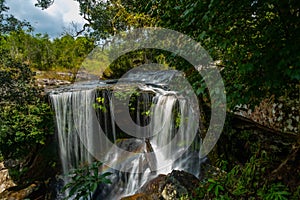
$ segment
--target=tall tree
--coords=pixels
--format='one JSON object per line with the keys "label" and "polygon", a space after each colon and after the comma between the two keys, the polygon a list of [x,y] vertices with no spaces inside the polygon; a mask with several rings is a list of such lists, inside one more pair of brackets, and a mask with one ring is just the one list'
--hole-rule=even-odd
{"label": "tall tree", "polygon": [[80,4],[80,12],[87,21],[87,26],[91,27],[101,38],[105,38],[118,32],[132,27],[159,26],[172,29],[186,34],[201,43],[214,59],[219,61],[226,87],[229,103],[233,106],[239,103],[254,103],[273,94],[280,96],[290,94],[295,96],[299,92],[300,70],[300,44],[300,1],[295,0],[285,1],[278,0],[252,1],[242,0],[237,2],[233,0],[226,1],[222,0],[179,0],[173,1],[163,0],[141,1],[116,0],[100,1],[77,0]]}
{"label": "tall tree", "polygon": [[248,0],[234,1],[213,0],[209,1],[197,0],[180,1],[155,0],[147,3],[139,7],[135,7],[136,11],[146,13],[157,20],[157,25],[168,28],[173,29],[186,34],[198,41],[208,50],[215,60],[221,60],[220,67],[222,67],[229,101],[233,106],[239,103],[244,103],[255,102],[268,95],[274,94],[283,95],[289,91],[293,94],[297,93],[297,83],[299,87],[300,73],[300,57],[299,53],[300,31],[300,2],[295,0],[287,1],[274,0],[258,1],[246,1]]}

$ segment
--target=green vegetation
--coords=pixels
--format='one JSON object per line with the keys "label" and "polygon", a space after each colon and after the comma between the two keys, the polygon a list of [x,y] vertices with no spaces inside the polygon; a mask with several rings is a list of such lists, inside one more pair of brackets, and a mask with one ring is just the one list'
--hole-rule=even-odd
{"label": "green vegetation", "polygon": [[[229,116],[223,133],[215,149],[216,157],[211,153],[210,155],[211,163],[218,168],[213,170],[204,164],[202,173],[206,174],[207,178],[203,179],[195,192],[194,199],[299,199],[299,176],[299,161],[298,145],[294,143],[294,139],[284,133],[268,132],[271,130],[265,129],[260,129],[249,124],[245,125],[247,130],[244,130],[243,123],[235,124],[231,115]],[[295,145],[291,148],[291,144]]]}
{"label": "green vegetation", "polygon": [[[4,13],[9,9],[5,5],[5,0],[0,0],[0,155],[0,160],[9,158],[20,159],[44,145],[53,132],[52,114],[48,103],[41,91],[35,85],[35,70],[62,71],[76,73],[84,59],[93,48],[95,40],[104,39],[126,30],[142,27],[162,27],[176,30],[189,36],[198,42],[208,51],[215,61],[222,74],[226,88],[227,102],[231,111],[237,104],[246,104],[253,108],[265,99],[274,98],[274,102],[283,101],[288,108],[282,111],[290,114],[291,110],[299,108],[300,90],[300,9],[300,0],[283,1],[279,0],[250,1],[244,0],[237,1],[229,0],[177,0],[173,1],[163,0],[138,1],[136,0],[78,1],[80,5],[80,12],[87,22],[84,28],[92,30],[89,36],[80,36],[75,38],[67,34],[52,40],[45,34],[33,34],[33,28],[27,21],[20,21],[13,16]],[[258,131],[236,131],[231,128],[236,124],[232,122],[225,127],[223,135],[226,135],[227,140],[222,140],[223,150],[216,153],[218,160],[214,164],[227,172],[224,176],[205,179],[196,192],[197,198],[214,199],[299,199],[300,189],[287,173],[295,168],[293,176],[299,178],[296,164],[299,157],[299,134],[293,138],[293,142],[277,146],[267,142],[267,138],[277,144],[282,138],[272,140],[274,136],[266,133],[258,135],[260,139],[254,138]],[[175,55],[157,50],[147,49],[128,53],[103,70],[105,78],[118,78],[133,67],[152,62],[160,63],[183,71],[193,87],[204,109],[201,118],[204,125],[208,122],[210,101],[202,78],[189,63]],[[70,195],[87,198],[96,188],[99,183],[109,183],[108,174],[98,174],[99,163],[74,170],[71,183],[65,187],[70,190]],[[108,54],[114,52],[103,52],[106,54],[99,58],[99,63],[91,63],[88,59],[86,65],[91,64],[93,72],[97,70],[100,62],[106,67]],[[48,8],[54,0],[37,0],[37,7]],[[95,107],[101,110],[106,110],[104,99],[100,96]],[[275,172],[291,179],[278,180],[272,177]],[[179,114],[176,118],[176,127],[180,122]],[[149,110],[143,110],[146,118],[149,114]],[[13,172],[17,178],[19,173]],[[231,151],[234,156],[227,153]]]}
{"label": "green vegetation", "polygon": [[[175,1],[159,0],[145,1],[108,0],[110,1],[79,1],[81,14],[88,21],[86,25],[94,30],[91,34],[104,38],[131,28],[158,26],[175,30],[188,35],[200,43],[210,54],[214,60],[220,61],[218,65],[222,72],[226,87],[228,103],[232,108],[241,102],[252,106],[263,99],[275,94],[277,98],[291,96],[298,99],[300,74],[299,64],[299,20],[299,1],[294,0],[285,2],[279,0],[253,1],[242,0],[238,2],[231,0],[226,2],[222,0],[206,1],[201,0]],[[191,66],[182,65],[182,60],[171,55],[168,62],[175,63],[176,69],[185,70],[191,77],[193,75]],[[46,1],[40,0],[39,6],[46,8],[54,1]],[[194,79],[195,92],[202,84],[200,79]],[[119,71],[112,71],[118,74]]]}
{"label": "green vegetation", "polygon": [[53,134],[53,118],[48,104],[44,101],[40,91],[33,85],[33,72],[24,64],[19,63],[10,59],[2,58],[0,77],[1,88],[0,95],[0,101],[1,105],[0,110],[1,115],[0,122],[1,127],[0,132],[0,153],[6,158],[18,158],[26,155],[38,145],[44,145],[48,135]]}
{"label": "green vegetation", "polygon": [[1,36],[1,45],[2,51],[7,51],[9,55],[12,59],[21,63],[26,63],[31,69],[40,70],[50,70],[76,72],[87,55],[94,47],[93,40],[89,39],[85,37],[77,37],[76,39],[71,36],[67,34],[59,38],[55,38],[52,42],[47,34],[44,35],[40,34],[33,35],[32,33],[23,31],[22,29],[17,31],[13,31],[7,34]]}
{"label": "green vegetation", "polygon": [[[67,34],[53,40],[46,34],[33,34],[33,28],[27,21],[20,21],[13,16],[6,14],[6,12],[9,8],[5,6],[5,0],[0,0],[0,16],[1,20],[0,27],[0,103],[0,126],[0,154],[6,159],[12,158],[17,159],[22,158],[46,143],[48,138],[54,133],[53,114],[51,111],[49,103],[44,95],[44,91],[38,88],[35,83],[36,79],[36,75],[34,71],[41,70],[64,72],[68,72],[76,74],[82,62],[88,54],[94,47],[94,40],[86,37],[79,37],[75,38]],[[54,75],[47,78],[56,78],[58,75]],[[50,72],[45,74],[49,76]]]}
{"label": "green vegetation", "polygon": [[96,190],[100,183],[101,184],[109,184],[112,182],[106,177],[111,175],[111,173],[110,172],[100,173],[99,169],[102,165],[102,163],[100,162],[93,162],[93,163],[89,165],[87,164],[80,167],[71,171],[69,175],[71,180],[70,181],[64,188],[64,191],[68,191],[68,195],[65,199],[73,198],[77,200],[82,199],[86,200],[91,199],[92,199],[92,193]]}
{"label": "green vegetation", "polygon": [[[219,177],[211,178],[202,181],[196,192],[196,199],[261,199],[291,199],[293,195],[289,190],[283,183],[274,181],[270,181],[267,179],[261,179],[266,176],[266,171],[270,169],[269,163],[269,159],[270,155],[267,155],[266,152],[261,152],[261,154],[255,155],[251,157],[249,161],[243,166],[237,165],[225,174]],[[296,191],[294,194],[294,198],[297,196]]]}
{"label": "green vegetation", "polygon": [[94,109],[99,109],[103,112],[106,113],[104,112],[108,112],[107,111],[104,101],[105,101],[104,97],[97,97],[96,99],[96,103],[93,104]]}

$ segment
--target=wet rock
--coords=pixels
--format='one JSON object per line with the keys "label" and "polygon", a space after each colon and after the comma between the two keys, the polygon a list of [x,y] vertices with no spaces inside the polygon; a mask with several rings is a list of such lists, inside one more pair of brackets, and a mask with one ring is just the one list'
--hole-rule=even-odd
{"label": "wet rock", "polygon": [[180,199],[185,196],[187,200],[189,195],[189,197],[193,196],[193,191],[199,186],[200,180],[193,175],[187,172],[183,171],[173,170],[170,174],[166,175],[159,175],[155,178],[149,181],[139,190],[137,194],[130,196],[122,198],[121,200],[137,200],[141,199],[142,200],[144,199],[159,200],[157,199],[174,200]]}
{"label": "wet rock", "polygon": [[130,196],[122,198],[121,200],[150,200],[154,199],[150,197],[146,194],[143,193],[140,193]]}
{"label": "wet rock", "polygon": [[159,199],[161,196],[161,192],[162,192],[165,185],[167,175],[160,174],[155,178],[149,181],[143,186],[142,187],[139,191],[140,192],[147,194],[153,199]]}
{"label": "wet rock", "polygon": [[162,195],[164,199],[168,200],[172,200],[179,199],[184,196],[191,195],[192,195],[193,191],[198,187],[199,183],[199,179],[198,179],[193,175],[184,171],[180,171],[174,170],[166,177],[166,183],[162,192]]}
{"label": "wet rock", "polygon": [[[149,141],[148,144],[146,144],[144,140],[132,138],[128,138],[130,139],[119,139],[116,143],[117,146],[125,151],[121,153],[115,152],[115,150],[110,152],[108,155],[109,159],[114,160],[121,160],[124,158],[128,157],[128,153],[126,152],[132,152],[142,154],[147,153],[145,152],[149,153],[149,149],[148,151],[147,146],[148,145],[151,145]],[[152,156],[153,157],[147,156],[149,157],[142,156],[141,158],[142,162],[140,167],[143,168],[143,172],[144,171],[148,168],[150,168],[156,166],[156,158]],[[122,168],[123,170],[128,172],[131,171],[134,164],[134,157],[131,158],[126,161],[130,161],[133,163],[120,163],[120,166],[117,168]],[[135,155],[138,156],[140,155]]]}

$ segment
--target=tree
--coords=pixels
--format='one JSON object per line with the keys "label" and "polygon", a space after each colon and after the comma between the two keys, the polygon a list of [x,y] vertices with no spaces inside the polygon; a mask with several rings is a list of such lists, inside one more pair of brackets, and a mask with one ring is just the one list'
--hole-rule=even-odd
{"label": "tree", "polygon": [[0,154],[5,158],[22,158],[26,156],[38,146],[45,144],[48,135],[53,134],[53,124],[52,116],[49,105],[45,102],[42,96],[42,91],[35,87],[34,82],[34,74],[26,63],[27,59],[32,59],[30,51],[32,46],[31,43],[32,37],[23,30],[31,31],[32,27],[25,21],[21,22],[14,17],[5,13],[9,8],[5,6],[5,0],[0,0],[0,17],[1,21],[0,26]]}
{"label": "tree", "polygon": [[[121,0],[96,1],[84,0],[76,0],[80,6],[80,13],[87,22],[84,26],[83,30],[78,32],[78,34],[82,33],[83,31],[87,29],[91,30],[91,36],[92,36],[98,39],[105,39],[121,31],[129,30],[129,27],[139,27],[150,26],[154,25],[154,21],[145,14],[141,12],[137,13],[132,12],[126,8]],[[50,0],[38,0],[36,6],[40,7],[43,9],[50,7],[54,1]],[[134,1],[137,6],[138,2]]]}
{"label": "tree", "polygon": [[53,45],[55,60],[52,67],[54,68],[61,69],[66,69],[75,73],[76,73],[79,68],[80,68],[81,64],[88,54],[94,47],[94,40],[86,37],[79,37],[75,38],[68,34],[67,34],[59,38],[54,39],[53,44]]}
{"label": "tree", "polygon": [[254,103],[263,98],[272,94],[283,95],[287,92],[293,93],[297,92],[296,85],[299,84],[300,76],[299,42],[300,42],[299,22],[300,6],[298,1],[283,2],[278,0],[258,1],[251,2],[247,1],[224,1],[220,0],[208,1],[166,1],[151,1],[146,5],[142,5],[136,12],[141,12],[148,13],[151,17],[156,19],[157,25],[168,28],[173,29],[186,34],[198,41],[208,50],[215,60],[221,60],[220,64],[225,82],[229,102],[233,107],[238,103]]}
{"label": "tree", "polygon": [[50,106],[44,101],[40,91],[34,86],[33,77],[34,73],[30,70],[28,66],[13,60],[7,56],[3,58],[1,54],[0,73],[0,117],[0,154],[6,158],[21,158],[29,154],[36,146],[45,144],[48,135],[52,135],[53,131],[52,113],[50,111]]}
{"label": "tree", "polygon": [[0,0],[0,34],[4,34],[8,33],[12,31],[20,30],[24,29],[33,30],[29,23],[25,21],[21,21],[15,18],[14,16],[6,14],[5,11],[6,13],[9,9],[10,8],[5,5],[5,0]]}
{"label": "tree", "polygon": [[91,27],[101,38],[105,38],[118,32],[133,27],[153,26],[154,25],[172,29],[188,35],[202,44],[215,60],[219,60],[226,86],[228,101],[232,107],[239,103],[255,103],[264,98],[273,94],[278,96],[297,93],[300,77],[300,64],[299,53],[300,31],[299,27],[300,5],[299,1],[293,0],[287,2],[278,0],[256,1],[243,1],[204,0],[170,1],[164,0],[142,1],[113,0],[109,1],[79,1],[81,14],[88,21],[86,26]]}

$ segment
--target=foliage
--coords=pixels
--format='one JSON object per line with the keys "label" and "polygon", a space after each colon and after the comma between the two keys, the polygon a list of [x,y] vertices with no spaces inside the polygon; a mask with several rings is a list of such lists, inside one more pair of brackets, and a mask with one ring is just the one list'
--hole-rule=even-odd
{"label": "foliage", "polygon": [[224,191],[224,187],[218,182],[213,179],[209,179],[206,181],[208,181],[210,185],[209,186],[207,191],[210,193],[212,193],[216,196],[219,196],[220,191]]}
{"label": "foliage", "polygon": [[[285,190],[287,190],[286,186],[285,186],[280,183],[275,183],[277,184],[272,184],[265,194],[264,193],[260,194],[262,193],[258,194],[263,198],[267,200],[287,200],[290,194],[290,193]],[[259,192],[261,192],[260,190]]]}
{"label": "foliage", "polygon": [[25,167],[26,168],[22,168],[20,169],[16,167],[17,168],[10,168],[9,173],[9,174],[13,180],[15,180],[20,181],[24,175],[25,174],[28,172],[29,168]]}
{"label": "foliage", "polygon": [[96,99],[96,103],[93,104],[93,108],[95,109],[99,109],[103,112],[105,112],[103,113],[107,112],[106,106],[105,105],[105,101],[104,97],[97,97]]}
{"label": "foliage", "polygon": [[54,2],[54,0],[37,0],[37,3],[34,5],[37,6],[44,8],[43,9],[47,8],[53,4]]}
{"label": "foliage", "polygon": [[[141,49],[132,52],[126,53],[127,54],[121,56],[112,62],[106,69],[103,74],[105,78],[119,78],[121,77],[127,72],[131,69],[135,67],[141,66],[145,64],[158,63],[162,65],[167,65],[167,62],[163,53],[166,53],[160,50],[150,49]],[[111,47],[112,51],[109,51],[108,57],[112,54],[116,54],[114,47]],[[115,49],[117,49],[120,47],[116,47]]]}
{"label": "foliage", "polygon": [[259,154],[253,155],[249,160],[244,166],[240,165],[235,165],[229,172],[222,176],[209,178],[203,181],[197,189],[196,192],[196,199],[200,198],[209,199],[288,199],[292,196],[288,188],[281,183],[273,181],[266,179],[262,179],[262,177],[266,177],[267,170],[269,169],[270,159],[266,152],[262,152]]}
{"label": "foliage", "polygon": [[6,158],[19,158],[29,153],[35,146],[44,144],[48,135],[53,133],[53,118],[50,110],[50,106],[46,103],[44,101],[39,90],[33,85],[33,77],[34,73],[25,65],[1,56],[3,62],[0,65],[0,83],[1,87],[0,94],[0,105],[1,103],[0,111],[1,115],[0,122],[1,127],[0,132],[0,153]]}
{"label": "foliage", "polygon": [[[141,4],[136,1],[132,1],[134,5],[127,4],[123,4],[124,2],[120,0],[94,1],[86,1],[76,0],[80,6],[80,13],[87,22],[84,26],[84,30],[89,30],[92,36],[96,37],[98,39],[105,39],[121,31],[125,31],[133,27],[139,27],[150,26],[154,24],[154,21],[145,13],[136,13],[132,10],[130,8],[134,9],[134,6],[138,6]],[[36,6],[40,7],[44,9],[50,7],[54,0],[38,0]],[[83,31],[78,32],[84,32]]]}
{"label": "foliage", "polygon": [[94,47],[94,43],[93,40],[86,37],[77,37],[76,39],[71,36],[67,34],[67,35],[62,36],[61,38],[57,38],[53,41],[52,45],[54,50],[53,51],[54,56],[55,60],[52,64],[52,68],[57,69],[61,69],[61,68],[70,70],[73,69],[77,72],[83,61],[90,52]]}
{"label": "foliage", "polygon": [[94,45],[93,40],[89,39],[85,37],[77,37],[76,39],[69,35],[65,35],[52,41],[47,34],[44,35],[40,34],[32,35],[28,32],[21,30],[18,31],[13,31],[6,35],[1,36],[1,51],[6,52],[12,59],[21,63],[26,63],[31,68],[41,70],[56,70],[76,72],[87,55],[93,49]]}
{"label": "foliage", "polygon": [[[219,0],[189,0],[185,1],[181,0],[173,1],[161,0],[141,1],[112,0],[108,1],[79,1],[81,14],[89,22],[85,25],[94,29],[93,33],[102,38],[106,38],[119,32],[137,27],[158,26],[175,30],[188,35],[200,43],[210,54],[214,60],[220,61],[218,65],[221,70],[225,82],[229,106],[233,108],[237,104],[249,103],[253,105],[264,98],[272,95],[281,96],[291,96],[299,92],[297,88],[300,78],[299,48],[300,37],[299,28],[300,6],[298,0],[284,1],[279,0],[253,1],[242,0],[238,2],[231,0],[227,1]],[[200,78],[194,78],[195,91],[203,92],[203,89],[197,90],[203,86]],[[186,70],[180,61],[176,68]]]}
{"label": "foliage", "polygon": [[293,95],[296,84],[299,84],[300,77],[299,60],[299,35],[299,1],[294,1],[284,2],[277,0],[272,0],[257,2],[241,1],[237,2],[233,1],[228,1],[217,0],[213,1],[150,1],[145,8],[149,8],[143,11],[149,13],[150,17],[156,18],[159,26],[173,29],[186,34],[197,40],[207,49],[214,59],[221,61],[219,65],[222,69],[223,77],[225,81],[228,98],[228,102],[232,107],[238,103],[255,103],[262,98],[271,94],[283,95],[288,91]]}
{"label": "foliage", "polygon": [[26,155],[32,149],[35,144],[44,145],[46,141],[46,136],[53,133],[52,120],[50,109],[48,104],[40,102],[37,102],[33,105],[24,105],[8,106],[1,109],[1,115],[0,146],[0,150],[3,155],[7,157],[16,157]]}
{"label": "foliage", "polygon": [[33,29],[29,23],[25,21],[21,21],[16,18],[13,16],[6,13],[9,9],[10,8],[5,5],[5,0],[0,0],[0,33],[2,34],[6,34],[12,31],[20,30],[25,29],[29,30],[33,30]]}
{"label": "foliage", "polygon": [[91,199],[92,195],[92,193],[96,190],[100,183],[101,184],[109,184],[112,182],[106,177],[111,175],[111,173],[110,172],[106,172],[101,174],[99,171],[99,167],[101,167],[102,163],[100,162],[94,162],[90,165],[85,165],[76,169],[72,170],[69,175],[71,179],[69,183],[64,186],[64,191],[68,191],[68,195],[66,199],[72,198],[77,199]]}

